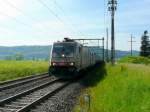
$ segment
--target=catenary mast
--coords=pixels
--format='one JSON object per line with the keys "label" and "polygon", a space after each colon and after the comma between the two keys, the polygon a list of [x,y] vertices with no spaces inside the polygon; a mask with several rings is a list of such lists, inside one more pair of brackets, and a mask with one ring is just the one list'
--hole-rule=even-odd
{"label": "catenary mast", "polygon": [[117,0],[109,0],[108,3],[108,9],[111,13],[111,62],[113,66],[115,63],[115,29],[114,24],[115,16],[115,12],[117,8]]}

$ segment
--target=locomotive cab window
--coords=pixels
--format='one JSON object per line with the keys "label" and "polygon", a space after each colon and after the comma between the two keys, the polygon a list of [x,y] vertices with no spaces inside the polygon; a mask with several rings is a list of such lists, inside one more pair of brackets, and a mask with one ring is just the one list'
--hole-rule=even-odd
{"label": "locomotive cab window", "polygon": [[55,44],[53,45],[53,49],[52,56],[55,57],[60,57],[58,58],[63,57],[73,57],[74,56],[75,46],[74,44],[68,43],[58,43],[60,44]]}

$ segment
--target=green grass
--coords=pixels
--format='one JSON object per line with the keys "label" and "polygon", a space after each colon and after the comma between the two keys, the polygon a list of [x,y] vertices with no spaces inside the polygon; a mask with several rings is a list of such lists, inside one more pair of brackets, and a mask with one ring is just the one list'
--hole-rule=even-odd
{"label": "green grass", "polygon": [[150,64],[150,57],[146,57],[136,56],[127,56],[122,58],[118,61],[121,63],[129,63],[142,64],[147,64],[145,65]]}
{"label": "green grass", "polygon": [[[88,83],[88,88],[83,93],[83,94],[88,93],[91,97],[91,107],[89,112],[150,112],[150,66],[143,65],[137,64],[119,64],[115,66],[112,66],[108,64],[105,68],[97,68],[93,74],[92,73],[93,80],[88,79],[89,80],[91,81],[87,82],[84,79],[83,83]],[[80,110],[82,104],[80,102],[78,103],[80,104],[75,107],[75,112],[80,112],[81,108]],[[82,96],[81,94],[80,100],[78,100],[81,101]]]}
{"label": "green grass", "polygon": [[8,80],[10,80],[23,77],[33,75],[39,73],[47,72],[48,70],[48,62],[40,61],[0,61],[0,82]]}

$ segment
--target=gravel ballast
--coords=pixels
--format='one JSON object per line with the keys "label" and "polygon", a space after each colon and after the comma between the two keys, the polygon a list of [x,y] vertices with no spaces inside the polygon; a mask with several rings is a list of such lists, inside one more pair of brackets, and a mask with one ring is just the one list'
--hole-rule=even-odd
{"label": "gravel ballast", "polygon": [[65,88],[50,98],[48,99],[44,102],[38,106],[34,109],[29,112],[72,112],[72,110],[77,101],[78,96],[79,96],[81,91],[83,88],[83,86],[79,83],[74,83],[70,85]]}

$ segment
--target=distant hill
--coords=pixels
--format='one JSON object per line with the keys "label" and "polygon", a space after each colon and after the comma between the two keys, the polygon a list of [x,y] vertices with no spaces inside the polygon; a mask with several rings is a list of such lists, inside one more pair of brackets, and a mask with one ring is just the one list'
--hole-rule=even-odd
{"label": "distant hill", "polygon": [[[17,54],[18,54],[18,53],[23,55],[24,59],[43,59],[41,60],[45,59],[44,60],[49,58],[50,53],[51,49],[51,46],[20,46],[10,47],[6,47],[0,46],[0,58],[1,60],[4,59],[8,58],[9,56],[13,56]],[[117,50],[116,53],[116,58],[120,58],[126,56],[126,55],[130,55],[130,52],[128,51],[121,51]],[[133,55],[137,55],[140,53],[137,51],[133,51]],[[109,53],[110,55],[110,50]]]}
{"label": "distant hill", "polygon": [[[117,50],[116,53],[116,58],[120,58],[131,54],[131,52],[129,51],[123,51]],[[138,56],[139,55],[139,51],[133,51],[133,56]]]}
{"label": "distant hill", "polygon": [[10,56],[12,56],[18,54],[18,53],[23,55],[24,57],[24,59],[45,59],[49,58],[51,47],[52,46],[20,46],[10,47],[6,47],[0,46],[0,59],[5,59]]}
{"label": "distant hill", "polygon": [[[126,56],[130,56],[131,54],[131,52],[130,51],[126,51],[116,50],[116,55],[115,55],[117,60],[118,59],[119,59]],[[139,51],[133,51],[133,56],[139,56]],[[111,51],[109,49],[109,58],[111,55]]]}

